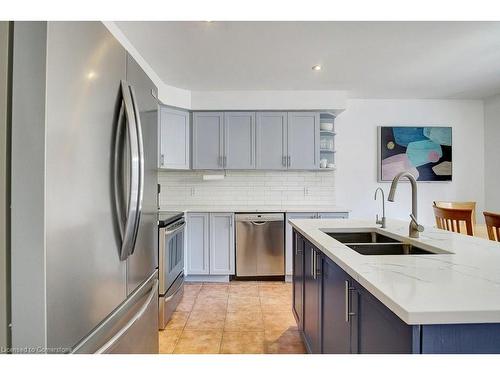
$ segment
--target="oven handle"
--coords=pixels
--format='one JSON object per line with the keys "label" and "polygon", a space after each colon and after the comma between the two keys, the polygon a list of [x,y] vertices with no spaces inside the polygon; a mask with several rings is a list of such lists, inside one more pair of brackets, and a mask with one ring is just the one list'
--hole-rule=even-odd
{"label": "oven handle", "polygon": [[165,236],[169,236],[183,229],[186,225],[185,221],[183,224],[179,226],[172,230],[165,230]]}

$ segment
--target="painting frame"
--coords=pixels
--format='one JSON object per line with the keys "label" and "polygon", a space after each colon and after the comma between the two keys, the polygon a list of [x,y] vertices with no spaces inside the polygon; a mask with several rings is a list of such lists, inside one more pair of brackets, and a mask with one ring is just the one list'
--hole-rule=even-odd
{"label": "painting frame", "polygon": [[[449,183],[453,181],[453,127],[448,125],[381,125],[377,127],[377,182],[382,183],[392,182],[392,179],[384,178],[384,172],[383,168],[384,156],[386,161],[388,151],[382,149],[386,146],[387,136],[386,129],[390,129],[394,133],[393,129],[397,128],[406,131],[421,129],[422,133],[431,133],[435,131],[447,134],[449,131],[449,144],[440,144],[441,154],[438,161],[425,163],[424,165],[412,166],[413,170],[417,170],[418,177],[416,182],[435,183]],[[449,174],[443,175],[433,174],[428,170],[444,162],[449,162]],[[401,150],[408,147],[396,144]],[[423,169],[424,173],[420,174],[418,171]]]}

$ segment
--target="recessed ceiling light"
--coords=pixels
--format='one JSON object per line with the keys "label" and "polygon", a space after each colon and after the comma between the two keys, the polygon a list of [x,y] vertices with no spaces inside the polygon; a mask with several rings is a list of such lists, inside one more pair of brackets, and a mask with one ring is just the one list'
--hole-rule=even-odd
{"label": "recessed ceiling light", "polygon": [[312,66],[312,70],[316,71],[320,71],[322,69],[321,65],[317,64],[317,65]]}

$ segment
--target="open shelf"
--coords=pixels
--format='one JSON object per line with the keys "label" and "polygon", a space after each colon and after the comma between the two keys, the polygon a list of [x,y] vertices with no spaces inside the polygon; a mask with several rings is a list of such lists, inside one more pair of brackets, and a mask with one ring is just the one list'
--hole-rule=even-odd
{"label": "open shelf", "polygon": [[[320,128],[322,123],[333,123],[333,130],[320,130],[320,161],[326,159],[327,164],[335,164],[335,138],[336,134],[335,129],[335,115],[331,113],[320,113]],[[320,168],[321,171],[328,171],[335,170],[335,166],[334,168]]]}

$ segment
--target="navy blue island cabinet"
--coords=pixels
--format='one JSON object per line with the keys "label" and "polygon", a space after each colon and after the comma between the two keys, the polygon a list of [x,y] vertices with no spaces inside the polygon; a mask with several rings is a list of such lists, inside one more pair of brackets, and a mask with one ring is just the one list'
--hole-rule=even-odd
{"label": "navy blue island cabinet", "polygon": [[314,354],[392,354],[473,353],[500,353],[500,324],[454,324],[408,325],[352,278],[339,266],[295,230],[293,234],[293,311],[308,352]]}

